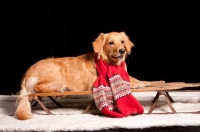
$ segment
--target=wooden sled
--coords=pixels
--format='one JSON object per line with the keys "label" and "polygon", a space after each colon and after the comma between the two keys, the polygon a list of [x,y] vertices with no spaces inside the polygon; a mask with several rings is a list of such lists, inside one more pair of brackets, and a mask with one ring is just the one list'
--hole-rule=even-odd
{"label": "wooden sled", "polygon": [[[148,114],[151,114],[154,109],[155,108],[158,101],[160,95],[164,95],[167,103],[173,114],[176,113],[177,113],[173,106],[172,106],[171,102],[174,102],[170,95],[169,94],[170,91],[178,91],[182,90],[187,91],[194,87],[199,87],[200,85],[200,83],[193,83],[175,82],[165,83],[165,81],[152,81],[151,83],[150,81],[150,86],[142,87],[144,88],[135,89],[131,89],[131,92],[148,92],[153,91],[157,92],[157,93],[153,101],[151,102],[153,103],[149,111],[148,110]],[[35,106],[39,103],[40,105],[47,114],[52,114],[49,109],[47,109],[41,101],[40,102],[41,98],[45,96],[50,98],[58,107],[62,107],[62,105],[56,101],[53,97],[54,96],[61,96],[80,95],[92,95],[92,91],[71,91],[67,92],[62,92],[44,93],[36,93],[27,95],[30,97],[34,97],[37,96],[38,98],[34,104],[31,106]],[[92,99],[91,103],[89,104],[83,112],[83,114],[87,113],[94,104],[94,100]],[[183,89],[186,88],[188,89]],[[200,113],[199,111],[198,113]]]}

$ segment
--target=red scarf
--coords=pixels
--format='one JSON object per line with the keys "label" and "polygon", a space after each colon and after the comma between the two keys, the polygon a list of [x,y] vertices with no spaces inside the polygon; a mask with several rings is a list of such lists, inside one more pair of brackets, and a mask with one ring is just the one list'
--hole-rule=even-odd
{"label": "red scarf", "polygon": [[99,74],[99,75],[94,84],[93,93],[95,103],[98,109],[105,115],[109,117],[116,117],[120,118],[128,116],[132,114],[142,114],[144,111],[143,107],[131,93],[130,90],[130,81],[128,73],[125,70],[125,62],[122,62],[121,65],[117,66],[107,64],[106,62],[100,59],[96,59],[95,61],[97,70]]}

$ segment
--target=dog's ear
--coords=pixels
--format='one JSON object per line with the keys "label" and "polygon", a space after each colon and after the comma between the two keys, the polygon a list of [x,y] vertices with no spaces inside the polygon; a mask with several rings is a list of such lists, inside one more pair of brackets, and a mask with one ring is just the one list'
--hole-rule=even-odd
{"label": "dog's ear", "polygon": [[127,54],[130,54],[131,52],[131,48],[135,45],[130,41],[129,37],[124,33],[126,32],[120,32],[123,37],[125,42],[125,46]]}
{"label": "dog's ear", "polygon": [[105,41],[105,37],[104,39],[105,35],[104,33],[100,33],[99,35],[92,44],[93,46],[94,52],[97,53],[102,52],[100,51],[104,48],[103,47]]}

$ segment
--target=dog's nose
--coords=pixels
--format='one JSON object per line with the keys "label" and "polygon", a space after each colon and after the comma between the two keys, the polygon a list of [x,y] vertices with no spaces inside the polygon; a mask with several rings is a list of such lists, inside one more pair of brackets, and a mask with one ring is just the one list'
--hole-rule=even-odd
{"label": "dog's nose", "polygon": [[119,49],[119,53],[122,54],[126,53],[125,52],[125,49]]}

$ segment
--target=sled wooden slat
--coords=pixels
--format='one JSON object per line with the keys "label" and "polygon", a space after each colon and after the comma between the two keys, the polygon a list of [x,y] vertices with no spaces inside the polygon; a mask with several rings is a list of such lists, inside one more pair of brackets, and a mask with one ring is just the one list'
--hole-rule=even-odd
{"label": "sled wooden slat", "polygon": [[88,95],[92,94],[92,91],[71,91],[67,92],[59,92],[45,93],[41,93],[29,94],[29,97],[34,96],[62,96],[67,95],[65,96],[72,95]]}
{"label": "sled wooden slat", "polygon": [[[171,103],[173,100],[170,96],[168,92],[173,91],[178,91],[183,88],[198,87],[200,86],[200,83],[191,83],[177,82],[173,82],[165,83],[165,81],[152,81],[151,83],[150,81],[150,86],[147,86],[142,88],[134,89],[130,89],[131,92],[148,92],[153,91],[157,92],[157,93],[153,101],[153,103],[148,113],[150,115],[156,106],[158,99],[160,95],[164,95],[168,104],[168,105],[172,111],[172,113],[176,113],[176,112]],[[91,95],[92,93],[92,91],[70,91],[66,92],[61,92],[43,93],[37,93],[27,95],[30,97],[36,97],[34,96],[42,97],[46,96],[50,97],[55,96],[61,96],[78,95]],[[92,100],[92,101],[87,107],[84,111],[83,113],[87,113],[94,103],[94,100]],[[49,114],[50,112],[43,104],[42,108]],[[51,100],[54,102],[55,104],[55,100]],[[41,102],[37,102],[40,104],[41,106]],[[56,102],[56,103],[60,104],[57,102]],[[38,101],[37,99],[36,101]]]}
{"label": "sled wooden slat", "polygon": [[[147,86],[143,88],[134,89],[130,89],[131,92],[140,92],[157,91],[165,91],[176,90],[186,87],[196,87],[200,86],[200,83],[189,83],[187,84],[183,82],[164,83],[164,81],[158,81],[154,82],[151,82],[151,85],[149,86]],[[92,94],[92,91],[71,91],[67,92],[60,92],[44,93],[39,93],[29,94],[29,97],[34,96],[60,96],[77,95],[88,95]]]}

